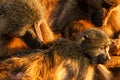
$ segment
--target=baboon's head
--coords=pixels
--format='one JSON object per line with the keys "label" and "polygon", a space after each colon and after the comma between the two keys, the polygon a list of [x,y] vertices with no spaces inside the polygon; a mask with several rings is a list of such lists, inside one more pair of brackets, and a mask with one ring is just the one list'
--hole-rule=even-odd
{"label": "baboon's head", "polygon": [[[36,31],[35,27],[37,27],[33,24],[39,24],[37,23],[41,20],[42,12],[41,7],[42,7],[39,2],[38,0],[34,1],[30,0],[31,1],[23,0],[18,1],[12,0],[0,0],[0,38],[6,36],[6,35],[12,38],[15,37],[22,39],[30,48],[39,48],[41,46],[42,40],[40,43],[40,40],[39,40],[37,35],[38,31]],[[39,3],[39,7],[38,5]],[[37,30],[39,30],[38,28]],[[37,5],[34,5],[35,4]]]}
{"label": "baboon's head", "polygon": [[88,29],[84,31],[83,31],[81,35],[79,36],[81,37],[76,39],[78,40],[79,38],[79,41],[77,42],[79,42],[82,49],[83,53],[84,54],[89,58],[91,59],[89,60],[93,62],[91,63],[99,64],[103,64],[107,61],[110,60],[110,56],[108,51],[109,51],[110,40],[108,38],[103,31],[102,31],[95,29]]}

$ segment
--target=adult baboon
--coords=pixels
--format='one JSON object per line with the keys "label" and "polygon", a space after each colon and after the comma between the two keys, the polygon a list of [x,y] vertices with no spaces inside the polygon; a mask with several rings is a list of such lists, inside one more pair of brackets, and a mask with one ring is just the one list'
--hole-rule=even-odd
{"label": "adult baboon", "polygon": [[7,80],[11,78],[13,79],[32,80],[93,80],[95,71],[96,68],[100,70],[106,80],[110,80],[111,76],[111,73],[102,65],[99,64],[103,64],[110,59],[110,56],[108,52],[109,48],[110,42],[107,36],[102,31],[95,29],[89,29],[84,31],[83,31],[76,40],[77,41],[73,41],[65,39],[59,39],[56,41],[55,41],[53,45],[50,49],[36,52],[34,52],[25,56],[18,57],[14,57],[4,60],[0,62],[0,79],[4,79]]}
{"label": "adult baboon", "polygon": [[0,0],[0,57],[5,56],[7,56],[13,54],[15,52],[20,52],[30,48],[40,48],[41,44],[43,41],[43,40],[40,29],[40,25],[45,24],[44,26],[47,26],[47,24],[44,18],[44,10],[43,6],[41,6],[40,0],[8,0]]}
{"label": "adult baboon", "polygon": [[105,31],[109,37],[114,38],[118,38],[119,33],[120,29],[120,22],[119,18],[120,12],[120,1],[118,0],[86,0],[60,0],[55,8],[52,13],[50,17],[50,25],[52,29],[55,33],[61,33],[63,37],[66,37],[70,39],[74,39],[75,34],[81,32],[82,30],[87,28],[94,27],[101,29]]}

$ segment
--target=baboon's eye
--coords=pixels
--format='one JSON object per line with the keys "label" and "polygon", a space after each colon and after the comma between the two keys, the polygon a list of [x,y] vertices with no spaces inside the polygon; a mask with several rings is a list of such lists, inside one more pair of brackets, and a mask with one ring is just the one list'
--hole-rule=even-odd
{"label": "baboon's eye", "polygon": [[82,41],[84,41],[90,37],[86,34],[84,34],[82,38]]}

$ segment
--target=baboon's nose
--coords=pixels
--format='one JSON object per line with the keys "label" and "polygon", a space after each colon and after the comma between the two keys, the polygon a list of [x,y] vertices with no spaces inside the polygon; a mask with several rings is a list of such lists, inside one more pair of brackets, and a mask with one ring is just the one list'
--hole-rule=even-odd
{"label": "baboon's nose", "polygon": [[109,56],[102,54],[101,54],[97,56],[98,64],[104,64],[111,59]]}

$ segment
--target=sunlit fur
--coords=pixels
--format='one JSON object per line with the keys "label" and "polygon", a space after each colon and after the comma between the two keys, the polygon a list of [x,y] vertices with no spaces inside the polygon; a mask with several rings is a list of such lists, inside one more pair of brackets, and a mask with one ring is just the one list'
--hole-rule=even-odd
{"label": "sunlit fur", "polygon": [[[13,79],[32,80],[73,80],[93,80],[94,76],[95,70],[96,69],[98,64],[101,64],[107,61],[109,60],[109,56],[107,52],[106,51],[107,45],[108,47],[110,43],[108,38],[103,32],[96,29],[91,29],[83,31],[83,33],[79,35],[79,40],[73,41],[65,39],[59,39],[55,42],[54,42],[52,47],[48,49],[44,50],[40,50],[31,52],[27,55],[27,54],[23,56],[15,56],[11,58],[9,58],[0,62],[0,79],[5,80]],[[101,67],[102,71],[106,72],[106,74],[101,73],[105,76],[109,76],[111,75],[107,73],[107,70],[106,68],[102,68]],[[106,80],[111,80],[109,79],[105,77]],[[97,56],[102,55],[104,56],[99,57]],[[100,60],[103,60],[102,63],[101,62]],[[95,41],[96,40],[98,41]],[[99,51],[96,51],[97,50]]]}

